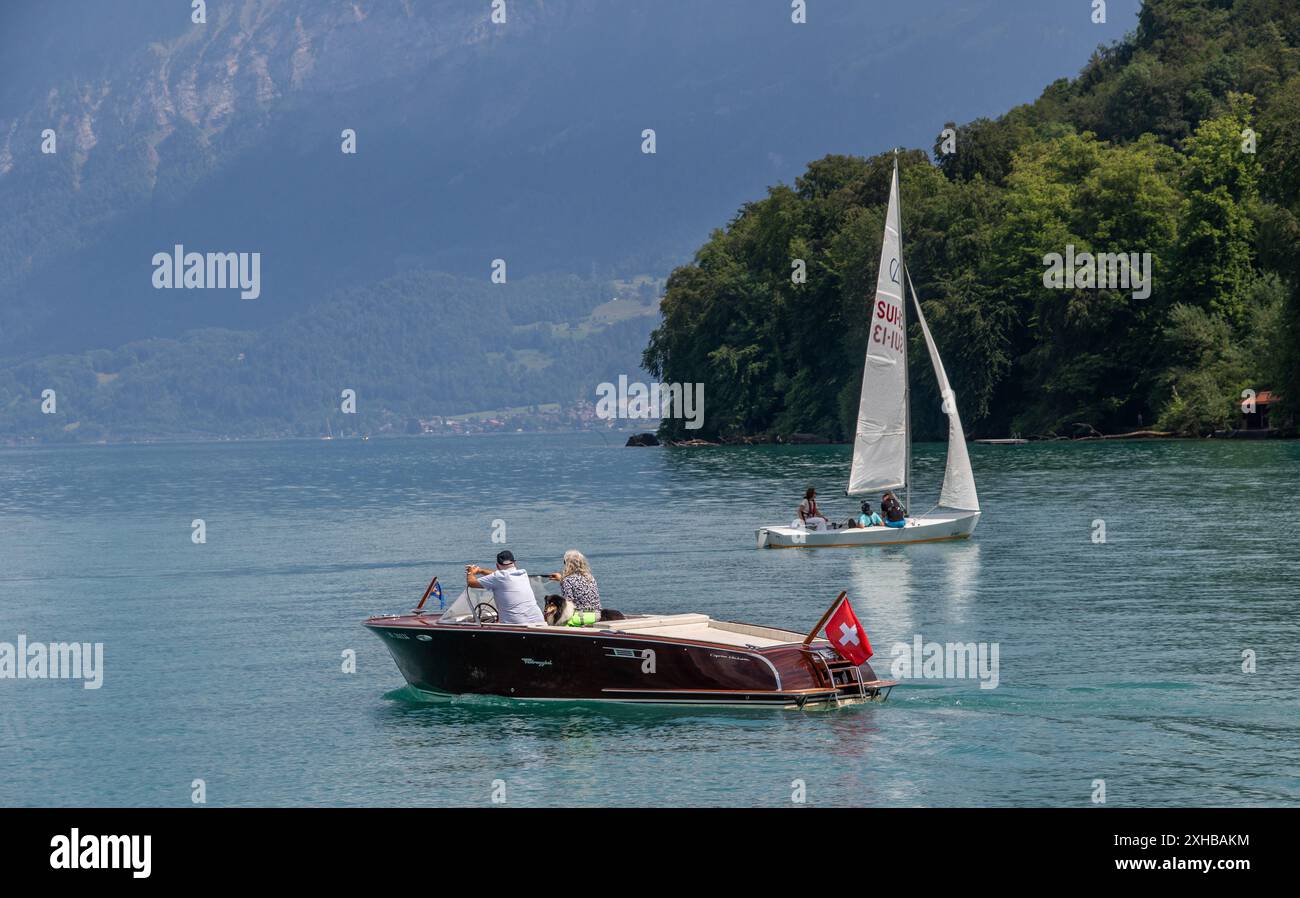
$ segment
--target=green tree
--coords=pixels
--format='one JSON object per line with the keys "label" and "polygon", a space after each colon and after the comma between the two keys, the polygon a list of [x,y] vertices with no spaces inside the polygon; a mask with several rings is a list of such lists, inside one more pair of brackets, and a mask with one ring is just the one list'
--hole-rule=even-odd
{"label": "green tree", "polygon": [[1182,217],[1183,240],[1179,270],[1183,295],[1239,328],[1244,324],[1247,312],[1243,290],[1252,277],[1253,233],[1254,229],[1251,208],[1258,198],[1258,177],[1256,155],[1242,148],[1251,124],[1250,109],[1254,99],[1244,95],[1234,99],[1231,112],[1202,123],[1187,143],[1188,160],[1184,182],[1185,199]]}

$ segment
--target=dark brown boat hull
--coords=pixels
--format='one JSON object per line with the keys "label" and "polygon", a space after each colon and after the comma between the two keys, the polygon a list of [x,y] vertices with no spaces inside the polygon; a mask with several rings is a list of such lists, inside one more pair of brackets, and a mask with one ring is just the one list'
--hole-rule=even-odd
{"label": "dark brown boat hull", "polygon": [[497,625],[438,625],[435,617],[408,616],[370,619],[365,624],[383,640],[408,683],[420,691],[442,695],[487,695],[534,700],[798,707],[884,697],[892,684],[878,682],[868,664],[834,674],[816,652],[796,644],[748,649],[687,640],[605,631],[578,630],[566,631]]}

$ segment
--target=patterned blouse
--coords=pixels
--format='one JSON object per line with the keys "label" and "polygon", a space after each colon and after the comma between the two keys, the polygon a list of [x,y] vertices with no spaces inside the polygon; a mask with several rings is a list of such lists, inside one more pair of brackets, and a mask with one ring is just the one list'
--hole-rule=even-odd
{"label": "patterned blouse", "polygon": [[573,602],[576,611],[583,611],[596,612],[601,610],[601,603],[596,582],[593,578],[576,573],[563,578],[561,582],[562,593],[565,599]]}

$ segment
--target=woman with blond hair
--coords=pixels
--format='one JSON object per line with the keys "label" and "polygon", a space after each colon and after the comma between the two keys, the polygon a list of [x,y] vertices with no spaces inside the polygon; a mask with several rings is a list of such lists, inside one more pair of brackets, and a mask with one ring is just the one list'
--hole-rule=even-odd
{"label": "woman with blond hair", "polygon": [[[567,619],[567,626],[585,626],[593,624],[601,618],[601,603],[597,584],[588,562],[581,552],[570,549],[563,554],[563,572],[550,574],[551,580],[560,582],[566,609],[571,602],[574,612]],[[556,622],[563,625],[566,621],[562,619]]]}

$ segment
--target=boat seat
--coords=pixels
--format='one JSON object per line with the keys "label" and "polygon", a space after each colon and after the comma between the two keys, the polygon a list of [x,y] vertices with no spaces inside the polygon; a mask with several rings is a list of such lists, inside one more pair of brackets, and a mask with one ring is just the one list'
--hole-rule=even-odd
{"label": "boat seat", "polygon": [[682,614],[630,616],[622,620],[597,622],[587,629],[628,631],[661,627],[671,627],[689,625],[707,624],[710,620],[708,615],[697,613],[684,613]]}

